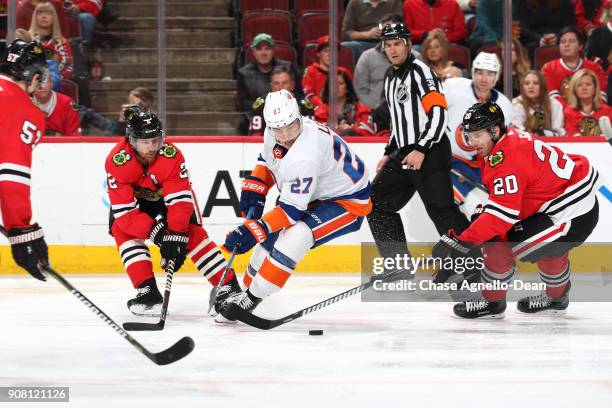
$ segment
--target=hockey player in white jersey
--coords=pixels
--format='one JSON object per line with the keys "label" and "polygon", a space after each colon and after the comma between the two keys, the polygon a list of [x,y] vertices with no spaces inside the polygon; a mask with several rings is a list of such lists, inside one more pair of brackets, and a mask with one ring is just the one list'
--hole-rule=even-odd
{"label": "hockey player in white jersey", "polygon": [[[363,162],[340,137],[327,127],[301,116],[296,99],[287,91],[270,92],[266,98],[264,112],[266,125],[263,150],[253,171],[243,180],[240,206],[243,214],[253,207],[253,218],[245,222],[227,235],[224,245],[224,250],[245,253],[255,246],[244,280],[246,290],[230,297],[214,307],[220,312],[215,318],[219,323],[235,320],[230,305],[235,304],[245,310],[251,311],[266,297],[281,289],[308,251],[337,237],[359,230],[364,218],[371,210],[369,177]],[[276,183],[281,195],[275,208],[265,214],[263,212],[267,192]]]}
{"label": "hockey player in white jersey", "polygon": [[451,163],[452,169],[456,171],[451,174],[454,190],[455,199],[461,206],[462,211],[469,217],[474,211],[477,205],[486,201],[487,194],[474,188],[474,184],[460,179],[455,172],[461,174],[475,183],[482,184],[480,168],[477,162],[475,149],[465,144],[461,124],[465,113],[474,104],[489,101],[495,102],[501,107],[507,122],[511,123],[512,113],[512,105],[508,98],[493,88],[500,77],[501,67],[497,54],[480,52],[472,63],[472,79],[462,78],[449,78],[444,84],[449,116],[448,125],[453,157]]}

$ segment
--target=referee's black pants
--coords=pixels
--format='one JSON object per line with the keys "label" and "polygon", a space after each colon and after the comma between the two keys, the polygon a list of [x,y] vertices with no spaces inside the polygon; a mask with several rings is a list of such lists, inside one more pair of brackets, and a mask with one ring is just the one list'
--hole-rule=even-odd
{"label": "referee's black pants", "polygon": [[420,170],[406,170],[402,168],[401,162],[411,149],[400,148],[390,155],[389,160],[372,181],[372,192],[373,210],[368,217],[368,222],[381,256],[386,257],[408,254],[406,238],[400,216],[398,212],[409,202],[415,192],[419,193],[429,217],[434,224],[439,234],[446,234],[449,229],[453,229],[459,234],[468,227],[469,223],[466,217],[454,202],[450,173],[451,163],[451,154],[450,143],[447,137],[443,137],[441,141],[432,147],[425,157]]}

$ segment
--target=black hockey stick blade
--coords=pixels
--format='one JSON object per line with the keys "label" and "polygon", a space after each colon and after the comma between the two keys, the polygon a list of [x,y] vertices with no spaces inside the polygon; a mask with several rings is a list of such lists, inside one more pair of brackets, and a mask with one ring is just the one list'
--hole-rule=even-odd
{"label": "black hockey stick blade", "polygon": [[147,355],[153,362],[159,365],[165,365],[170,364],[179,360],[183,358],[189,354],[194,350],[195,344],[191,337],[186,336],[182,338],[176,343],[172,346],[165,350],[157,353],[150,353],[150,355]]}
{"label": "black hockey stick blade", "polygon": [[132,322],[126,322],[122,325],[125,330],[130,331],[160,331],[164,329],[165,324],[165,320],[162,320],[157,323]]}

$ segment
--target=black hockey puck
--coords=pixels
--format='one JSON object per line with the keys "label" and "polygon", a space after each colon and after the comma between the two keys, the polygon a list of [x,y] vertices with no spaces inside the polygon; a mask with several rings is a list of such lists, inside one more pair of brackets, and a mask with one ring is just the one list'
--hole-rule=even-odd
{"label": "black hockey puck", "polygon": [[309,330],[309,335],[323,335],[323,330]]}

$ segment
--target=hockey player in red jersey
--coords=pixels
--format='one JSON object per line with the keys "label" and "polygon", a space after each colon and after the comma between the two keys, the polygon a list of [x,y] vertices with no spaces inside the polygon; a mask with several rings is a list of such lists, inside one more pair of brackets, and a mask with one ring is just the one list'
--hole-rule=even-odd
{"label": "hockey player in red jersey", "polygon": [[[136,297],[128,301],[128,308],[136,315],[158,315],[163,300],[155,282],[149,250],[145,243],[145,238],[159,246],[162,259],[162,269],[171,259],[175,260],[175,271],[179,270],[188,255],[213,286],[218,283],[226,266],[226,261],[203,227],[192,190],[184,157],[178,148],[172,144],[164,141],[162,126],[155,114],[138,105],[131,105],[124,111],[127,123],[126,137],[112,149],[106,161],[107,182],[111,206],[110,219],[110,231],[116,241],[123,263],[137,293]],[[241,291],[240,285],[231,269],[217,295],[221,299]]]}
{"label": "hockey player in red jersey", "polygon": [[[596,196],[598,173],[584,156],[563,153],[559,148],[551,146],[520,131],[506,130],[503,112],[496,103],[474,104],[464,115],[463,126],[467,143],[475,148],[483,160],[481,164],[483,181],[490,193],[482,212],[458,238],[451,233],[442,237],[434,249],[434,253],[450,255],[455,258],[479,256],[479,246],[485,243],[482,281],[494,285],[511,282],[514,271],[514,259],[537,263],[542,281],[547,285],[544,292],[518,300],[518,310],[527,313],[564,313],[569,303],[570,277],[569,250],[585,241],[597,224],[599,210]],[[454,313],[462,318],[502,317],[506,307],[506,290],[484,290],[474,299],[454,305]]]}
{"label": "hockey player in red jersey", "polygon": [[32,156],[32,150],[40,140],[45,130],[45,120],[43,112],[35,106],[29,96],[38,86],[48,80],[45,74],[47,66],[43,51],[35,42],[16,40],[8,48],[0,64],[0,128],[2,132],[2,149],[0,149],[0,203],[3,225],[6,229],[14,261],[38,280],[46,280],[38,267],[38,263],[48,263],[48,250],[41,227],[37,223],[31,224],[32,212],[30,197],[30,187]]}

